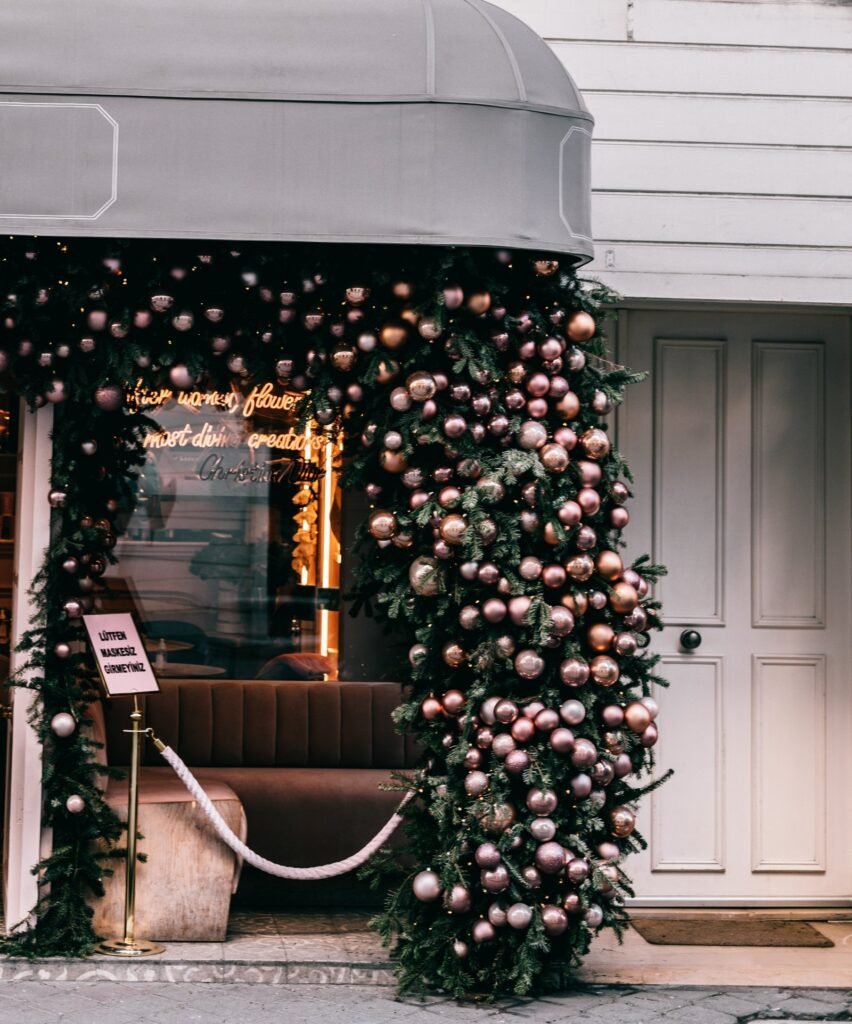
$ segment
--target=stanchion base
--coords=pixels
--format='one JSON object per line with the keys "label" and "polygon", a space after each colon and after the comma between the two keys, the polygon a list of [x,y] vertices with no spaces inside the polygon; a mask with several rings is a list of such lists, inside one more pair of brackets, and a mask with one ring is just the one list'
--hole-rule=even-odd
{"label": "stanchion base", "polygon": [[96,953],[113,956],[129,958],[135,958],[156,955],[165,951],[165,946],[144,940],[134,940],[129,942],[122,939],[107,939],[96,947]]}

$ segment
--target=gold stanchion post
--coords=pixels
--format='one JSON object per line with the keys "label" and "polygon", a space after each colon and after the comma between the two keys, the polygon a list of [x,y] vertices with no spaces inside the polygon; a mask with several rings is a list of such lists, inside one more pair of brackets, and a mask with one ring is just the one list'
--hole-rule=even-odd
{"label": "gold stanchion post", "polygon": [[134,694],[130,729],[125,731],[131,735],[131,751],[128,797],[127,849],[124,924],[124,938],[108,939],[98,945],[97,952],[119,957],[140,957],[158,954],[164,951],[165,946],[135,937],[135,895],[137,856],[138,794],[138,784],[140,753],[140,738],[147,734],[147,730],[141,728],[142,715],[137,696]]}

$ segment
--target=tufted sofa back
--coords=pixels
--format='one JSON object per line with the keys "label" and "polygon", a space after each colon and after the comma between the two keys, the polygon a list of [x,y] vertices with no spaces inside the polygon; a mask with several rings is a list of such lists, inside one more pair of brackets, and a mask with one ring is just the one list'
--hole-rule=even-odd
{"label": "tufted sofa back", "polygon": [[[144,722],[191,767],[246,767],[403,768],[415,765],[416,745],[396,732],[390,715],[401,701],[401,685],[394,683],[252,680],[163,679],[160,693],[142,699]],[[114,765],[125,765],[129,762],[130,739],[123,731],[129,723],[130,700],[114,699],[105,704],[105,723],[108,762]],[[145,743],[143,764],[163,764],[152,744]]]}

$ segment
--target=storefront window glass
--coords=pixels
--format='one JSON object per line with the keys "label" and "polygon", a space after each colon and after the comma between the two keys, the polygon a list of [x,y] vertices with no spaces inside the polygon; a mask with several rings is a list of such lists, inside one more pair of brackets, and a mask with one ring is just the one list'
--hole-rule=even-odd
{"label": "storefront window glass", "polygon": [[104,577],[109,589],[99,600],[102,610],[130,610],[135,612],[160,675],[245,678],[337,678],[339,650],[340,510],[337,446],[329,437],[310,427],[299,428],[298,395],[268,382],[233,390],[139,391],[128,393],[128,402],[144,410],[158,425],[145,437],[146,460],[137,481],[135,506],[119,517],[118,563]]}

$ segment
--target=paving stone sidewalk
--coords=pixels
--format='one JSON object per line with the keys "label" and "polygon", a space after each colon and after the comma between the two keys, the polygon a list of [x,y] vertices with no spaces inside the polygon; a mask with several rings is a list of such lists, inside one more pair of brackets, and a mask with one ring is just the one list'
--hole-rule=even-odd
{"label": "paving stone sidewalk", "polygon": [[461,1004],[442,998],[396,1000],[392,989],[341,985],[299,986],[206,983],[202,984],[26,981],[0,986],[0,1024],[303,1024],[424,1024],[482,1022],[489,1024],[558,1024],[575,1021],[592,1024],[749,1024],[753,1021],[852,1021],[852,989],[717,988],[658,986],[585,986],[568,993],[536,1000],[511,1000],[489,1005]]}

